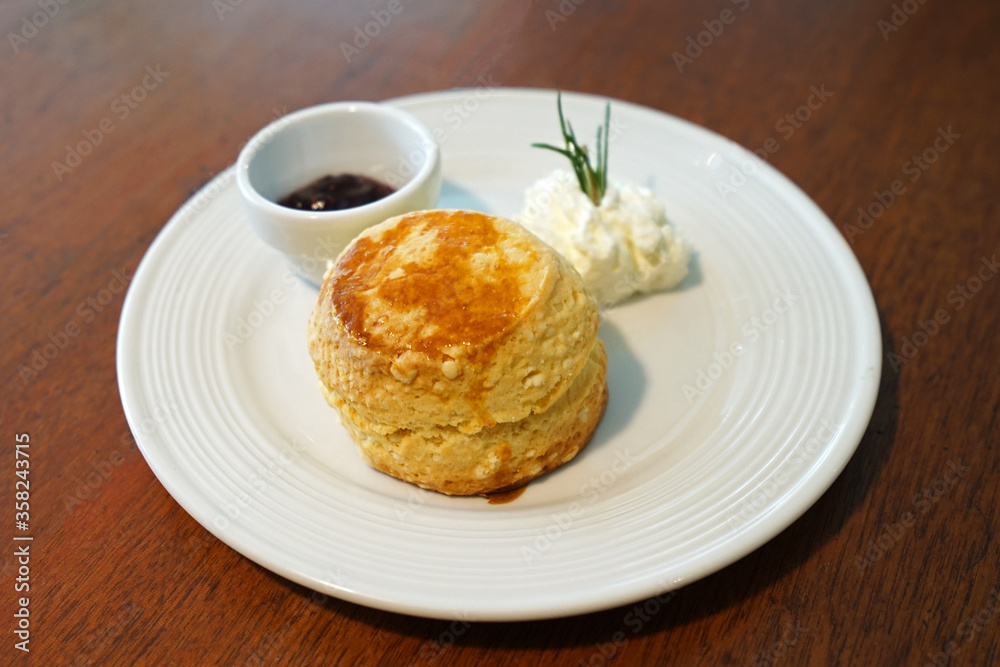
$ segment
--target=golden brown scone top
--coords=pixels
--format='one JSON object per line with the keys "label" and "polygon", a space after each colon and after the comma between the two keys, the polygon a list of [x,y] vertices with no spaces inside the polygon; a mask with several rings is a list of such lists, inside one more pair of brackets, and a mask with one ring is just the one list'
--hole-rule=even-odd
{"label": "golden brown scone top", "polygon": [[536,248],[503,241],[509,230],[497,229],[505,221],[476,212],[441,210],[404,215],[394,226],[358,239],[337,261],[329,294],[337,317],[353,340],[375,352],[396,357],[406,351],[414,351],[442,361],[481,353],[486,345],[511,330],[533,303],[548,296],[550,263],[540,262]]}

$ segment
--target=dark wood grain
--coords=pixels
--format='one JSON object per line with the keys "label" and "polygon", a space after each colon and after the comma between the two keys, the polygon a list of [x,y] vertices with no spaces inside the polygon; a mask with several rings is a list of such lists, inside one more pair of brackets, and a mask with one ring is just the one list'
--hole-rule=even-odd
{"label": "dark wood grain", "polygon": [[[0,416],[5,447],[0,496],[13,515],[15,433],[31,434],[31,653],[15,650],[13,516],[4,520],[5,546],[0,557],[5,603],[0,664],[233,665],[446,665],[991,664],[1000,654],[1000,468],[1000,280],[974,281],[982,263],[1000,255],[1000,78],[1000,5],[989,0],[826,3],[766,0],[602,3],[597,0],[534,2],[402,0],[403,12],[349,62],[338,46],[386,2],[226,2],[119,3],[100,0],[64,4],[28,39],[11,38],[40,16],[44,3],[21,0],[0,5],[0,126],[2,133],[0,232],[0,370],[5,390]],[[878,300],[886,358],[875,415],[854,458],[830,490],[788,530],[741,561],[670,596],[576,618],[530,623],[470,624],[405,617],[323,597],[262,569],[220,542],[185,513],[157,481],[134,444],[117,394],[115,342],[125,285],[156,233],[194,190],[234,161],[241,144],[277,113],[335,99],[379,99],[476,83],[483,76],[500,85],[573,89],[634,101],[694,121],[755,150],[773,139],[770,161],[816,201],[851,243]],[[734,17],[701,53],[678,68],[676,55],[725,9]],[[780,122],[806,102],[814,87],[831,93],[792,133]],[[870,223],[858,217],[898,180],[906,189]],[[115,102],[152,72],[160,78],[133,109]],[[68,172],[56,167],[79,142],[101,136]],[[918,334],[939,313],[944,322],[917,348]],[[937,135],[951,131],[948,149],[931,153]],[[913,158],[925,152],[935,161],[915,170]]]}

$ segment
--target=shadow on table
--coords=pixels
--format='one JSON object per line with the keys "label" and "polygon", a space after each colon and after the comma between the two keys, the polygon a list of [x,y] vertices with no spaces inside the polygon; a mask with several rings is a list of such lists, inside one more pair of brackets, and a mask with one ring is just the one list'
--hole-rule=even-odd
{"label": "shadow on table", "polygon": [[[899,404],[898,373],[891,368],[883,368],[875,408],[869,425],[853,457],[833,485],[803,516],[770,541],[732,565],[674,592],[616,608],[580,616],[531,622],[531,632],[525,632],[525,623],[472,623],[416,618],[367,608],[331,598],[327,604],[346,616],[379,629],[424,640],[420,650],[429,654],[416,658],[418,664],[435,661],[439,654],[461,646],[524,649],[545,649],[599,645],[614,641],[615,637],[635,638],[680,626],[717,613],[767,589],[800,567],[825,543],[835,538],[847,521],[866,500],[888,459],[896,437]],[[883,359],[895,349],[890,333],[882,323]],[[274,574],[266,573],[309,598],[311,592]],[[852,567],[845,557],[838,567]]]}

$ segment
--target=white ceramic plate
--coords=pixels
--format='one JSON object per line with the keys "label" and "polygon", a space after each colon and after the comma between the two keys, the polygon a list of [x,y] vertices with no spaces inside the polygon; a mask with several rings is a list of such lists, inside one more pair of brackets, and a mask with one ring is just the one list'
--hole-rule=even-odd
{"label": "white ceramic plate", "polygon": [[[624,102],[612,102],[611,177],[646,184],[665,202],[670,218],[698,251],[691,277],[677,290],[631,301],[605,313],[601,333],[609,354],[610,406],[591,443],[574,461],[530,485],[516,501],[502,505],[426,492],[367,468],[320,393],[305,343],[306,321],[317,293],[294,278],[279,254],[257,240],[243,218],[231,169],[217,177],[178,211],[152,245],[135,275],[122,312],[117,363],[124,410],[148,465],[179,504],[206,528],[249,559],[300,584],[362,605],[422,616],[476,620],[523,620],[576,614],[634,602],[684,585],[730,564],[777,534],[807,510],[839,475],[860,441],[872,412],[880,376],[881,336],[872,295],[856,260],[827,217],[793,184],[734,143],[675,117]],[[472,208],[509,216],[521,209],[524,187],[563,164],[560,155],[528,147],[532,141],[559,141],[554,91],[481,88],[419,95],[391,101],[417,115],[436,133],[442,149],[445,181],[441,206]],[[580,138],[591,144],[606,100],[568,93],[563,105]]]}

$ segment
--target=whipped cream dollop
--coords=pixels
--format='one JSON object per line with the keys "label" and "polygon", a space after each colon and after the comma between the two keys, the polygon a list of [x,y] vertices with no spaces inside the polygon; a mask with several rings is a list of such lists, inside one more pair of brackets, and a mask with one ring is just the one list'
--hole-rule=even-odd
{"label": "whipped cream dollop", "polygon": [[596,206],[581,189],[575,175],[567,171],[559,170],[537,181],[526,190],[524,209],[514,219],[559,252],[574,266],[601,307],[609,307],[636,293],[644,293],[668,289],[677,285],[687,274],[691,248],[667,220],[664,208],[649,189],[634,184],[609,182],[600,206]]}

